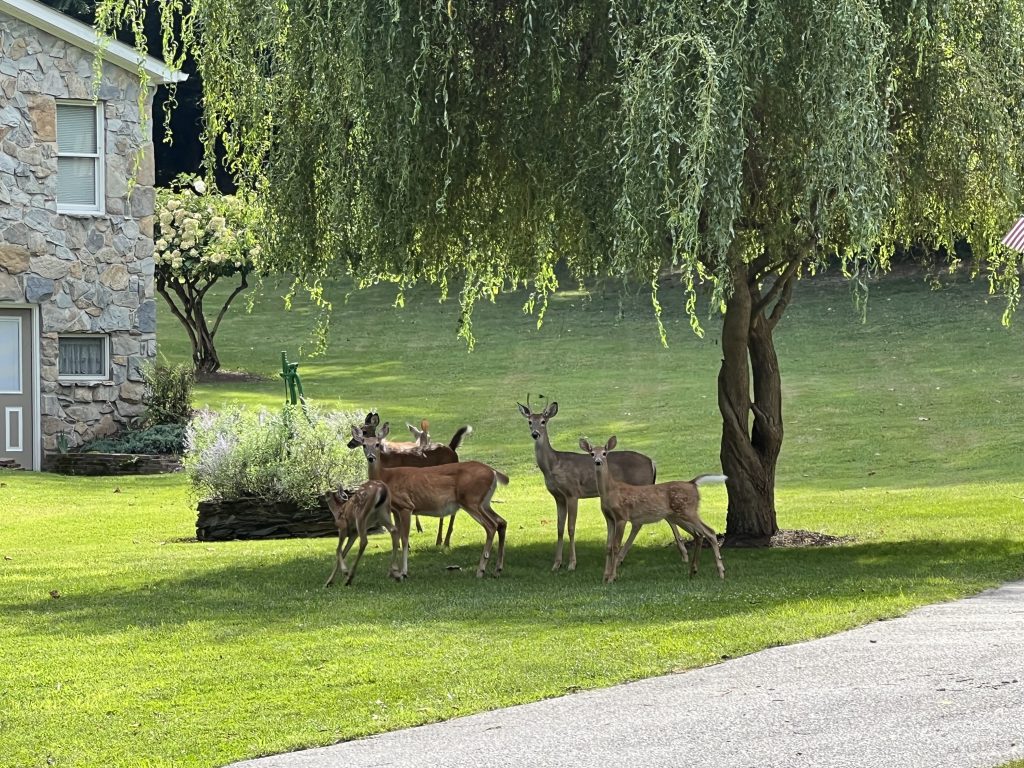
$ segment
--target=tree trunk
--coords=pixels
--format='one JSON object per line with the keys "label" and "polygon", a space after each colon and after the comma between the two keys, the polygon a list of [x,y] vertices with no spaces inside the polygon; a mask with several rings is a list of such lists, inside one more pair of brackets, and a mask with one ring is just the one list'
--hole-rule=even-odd
{"label": "tree trunk", "polygon": [[750,277],[746,263],[733,268],[733,289],[726,308],[722,340],[723,358],[718,380],[718,400],[723,419],[721,462],[727,476],[728,504],[725,546],[765,547],[778,529],[774,497],[775,469],[782,443],[781,380],[771,332],[788,298],[791,274],[781,275],[778,280],[785,280],[785,296],[779,299],[779,309],[767,318],[764,313],[766,299],[761,296],[756,280]]}
{"label": "tree trunk", "polygon": [[[218,371],[221,365],[214,344],[214,337],[226,312],[235,298],[248,287],[247,279],[248,269],[243,269],[240,273],[240,282],[227,298],[218,313],[211,328],[205,316],[203,301],[207,291],[217,282],[217,278],[210,279],[201,288],[192,283],[180,283],[172,277],[169,281],[165,276],[157,275],[157,290],[164,298],[174,315],[185,328],[191,344],[194,367],[197,373],[212,373]],[[168,287],[174,292],[181,304],[180,308],[173,298]]]}

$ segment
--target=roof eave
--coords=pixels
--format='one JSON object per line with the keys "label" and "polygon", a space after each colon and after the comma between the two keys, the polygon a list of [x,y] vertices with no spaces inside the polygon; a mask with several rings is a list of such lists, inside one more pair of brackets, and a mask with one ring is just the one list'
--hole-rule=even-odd
{"label": "roof eave", "polygon": [[177,70],[173,70],[163,62],[153,57],[139,54],[135,49],[119,41],[100,35],[94,28],[34,0],[0,0],[0,10],[56,37],[83,49],[100,55],[103,60],[130,72],[137,73],[141,70],[147,73],[151,83],[158,85],[181,82],[187,79],[189,75]]}

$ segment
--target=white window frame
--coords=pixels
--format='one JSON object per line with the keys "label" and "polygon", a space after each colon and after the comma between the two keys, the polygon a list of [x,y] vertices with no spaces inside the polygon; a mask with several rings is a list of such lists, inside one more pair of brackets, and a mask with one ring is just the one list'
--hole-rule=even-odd
{"label": "white window frame", "polygon": [[12,323],[16,326],[17,332],[18,355],[17,360],[19,375],[20,388],[14,391],[0,390],[0,394],[11,395],[20,395],[24,394],[24,389],[25,373],[23,369],[23,361],[24,351],[22,345],[23,329],[20,317],[2,317],[0,322],[8,323]]}
{"label": "white window frame", "polygon": [[57,213],[84,214],[105,214],[105,183],[106,161],[105,143],[104,102],[99,102],[63,99],[56,100],[55,125],[59,118],[56,113],[61,105],[93,108],[95,113],[97,145],[95,153],[61,152],[57,142],[57,157],[91,158],[96,162],[95,196],[96,202],[94,206],[62,204],[57,201]]}
{"label": "white window frame", "polygon": [[[63,383],[73,382],[78,383],[103,383],[111,380],[110,339],[109,334],[81,333],[66,333],[58,335],[58,382]],[[103,343],[103,375],[76,375],[60,374],[60,341],[64,339],[72,339],[77,340],[91,338],[101,339]]]}

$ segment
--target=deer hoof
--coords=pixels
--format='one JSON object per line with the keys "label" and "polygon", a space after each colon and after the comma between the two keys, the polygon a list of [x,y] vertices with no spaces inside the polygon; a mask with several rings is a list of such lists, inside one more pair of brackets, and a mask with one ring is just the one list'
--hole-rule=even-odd
{"label": "deer hoof", "polygon": [[575,561],[571,561],[566,569],[571,572],[576,570],[576,563]]}
{"label": "deer hoof", "polygon": [[559,560],[553,564],[552,568],[552,572],[556,572],[560,570],[561,566],[561,561]]}

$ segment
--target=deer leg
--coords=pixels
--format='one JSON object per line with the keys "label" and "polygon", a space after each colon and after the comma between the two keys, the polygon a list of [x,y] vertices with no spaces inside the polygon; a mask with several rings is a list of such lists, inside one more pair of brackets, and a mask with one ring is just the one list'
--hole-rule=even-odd
{"label": "deer leg", "polygon": [[554,496],[557,510],[557,542],[555,554],[555,558],[552,570],[557,572],[560,568],[562,563],[563,541],[567,512],[565,499],[558,496]]}
{"label": "deer leg", "polygon": [[609,583],[614,582],[617,577],[617,567],[620,548],[625,531],[626,524],[626,520],[615,520],[614,525],[612,545],[610,556],[611,564],[611,573]]}
{"label": "deer leg", "polygon": [[697,572],[699,563],[699,559],[703,545],[705,536],[699,528],[695,527],[689,527],[687,531],[693,535],[695,540],[694,545],[694,552],[690,567],[690,577],[692,578]]}
{"label": "deer leg", "polygon": [[402,548],[402,562],[398,572],[398,579],[404,579],[408,577],[408,560],[411,519],[410,513],[406,510],[402,510],[392,507],[392,515]]}
{"label": "deer leg", "polygon": [[423,528],[419,518],[418,516],[419,515],[415,516],[415,521],[416,529],[417,533],[421,533],[423,532]]}
{"label": "deer leg", "polygon": [[360,545],[353,564],[345,582],[345,586],[351,586],[353,580],[359,563],[363,555],[368,543],[368,537],[364,526],[360,526],[359,535]]}
{"label": "deer leg", "polygon": [[325,583],[324,588],[330,587],[339,570],[343,567],[343,562],[344,558],[343,549],[346,536],[343,534],[339,534],[339,539],[336,551],[336,558],[334,567],[329,577]]}
{"label": "deer leg", "polygon": [[609,583],[612,570],[612,564],[613,542],[615,522],[610,516],[605,516],[607,533],[606,540],[606,557],[603,578],[603,583]]}
{"label": "deer leg", "polygon": [[617,561],[617,566],[621,565],[629,551],[635,539],[643,525],[630,521],[630,533],[626,541],[620,550]]}
{"label": "deer leg", "polygon": [[725,576],[724,569],[724,565],[721,558],[720,549],[715,532],[708,525],[701,523],[705,532],[703,538],[706,538],[712,550],[715,559],[718,572],[721,579],[724,580]]}
{"label": "deer leg", "polygon": [[507,524],[506,520],[499,515],[488,504],[485,508],[492,516],[496,522],[498,539],[498,552],[496,568],[496,575],[500,575],[503,571],[504,561],[505,543]]}
{"label": "deer leg", "polygon": [[[453,530],[455,515],[453,514],[449,519],[447,531],[444,539],[443,546],[446,550],[450,548],[450,542]],[[443,519],[439,521],[438,540],[438,544],[441,545],[441,529],[443,525]]]}
{"label": "deer leg", "polygon": [[495,522],[490,518],[490,514],[481,507],[477,509],[466,506],[462,508],[485,529],[486,536],[485,543],[476,574],[477,578],[482,578],[485,573],[493,544],[493,540],[497,529]]}
{"label": "deer leg", "polygon": [[400,563],[400,546],[401,537],[399,531],[393,524],[389,523],[386,527],[391,537],[392,543],[392,551],[388,574],[389,576],[397,581],[401,581],[402,577]]}
{"label": "deer leg", "polygon": [[573,572],[576,568],[575,531],[578,508],[578,497],[566,497],[566,505],[568,525],[569,547],[569,559],[568,570]]}
{"label": "deer leg", "polygon": [[688,563],[688,556],[686,550],[685,544],[682,539],[677,527],[672,521],[667,521],[672,531],[677,548],[678,548],[684,563]]}

